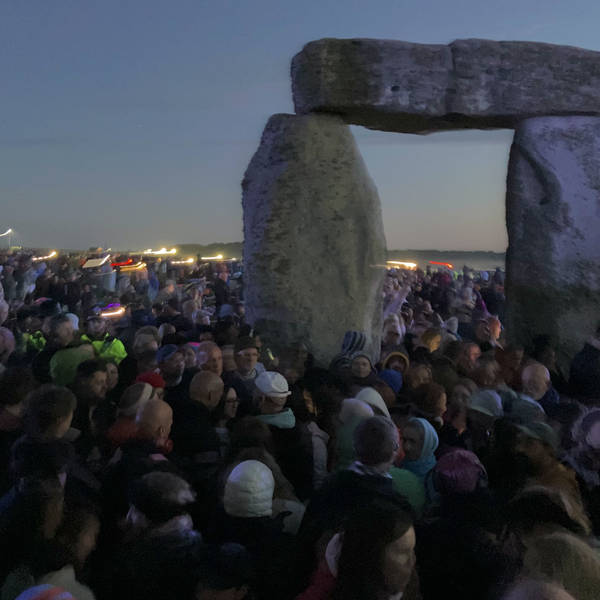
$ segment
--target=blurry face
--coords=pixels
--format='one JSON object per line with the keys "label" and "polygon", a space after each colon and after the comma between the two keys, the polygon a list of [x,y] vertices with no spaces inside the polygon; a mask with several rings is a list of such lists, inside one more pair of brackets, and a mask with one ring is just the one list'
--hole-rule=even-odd
{"label": "blurry face", "polygon": [[210,371],[214,373],[220,377],[223,371],[223,358],[221,349],[217,347],[213,347],[209,352],[205,353],[204,357],[204,361],[201,366],[202,370]]}
{"label": "blurry face", "polygon": [[189,346],[185,346],[183,349],[185,368],[190,369],[188,368],[193,368],[197,366],[197,357],[195,351]]}
{"label": "blurry face", "polygon": [[94,517],[90,517],[83,532],[80,535],[77,541],[75,552],[77,558],[80,565],[83,565],[93,550],[95,549],[100,529],[100,524],[98,519]]}
{"label": "blurry face", "polygon": [[498,340],[500,336],[501,332],[501,325],[500,321],[496,320],[492,320],[489,324],[489,329],[490,335],[493,340]]}
{"label": "blurry face", "polygon": [[87,381],[87,385],[90,391],[92,396],[96,398],[103,398],[106,396],[107,388],[107,371],[96,371]]}
{"label": "blurry face", "polygon": [[58,439],[62,438],[66,434],[70,427],[72,422],[73,416],[73,412],[72,412],[61,420],[59,422],[55,430],[55,437]]}
{"label": "blurry face", "polygon": [[352,362],[352,373],[357,377],[362,378],[366,378],[371,372],[371,364],[369,360],[365,357],[360,356],[355,358]]}
{"label": "blurry face", "polygon": [[466,351],[466,355],[469,362],[474,366],[481,355],[481,349],[477,345],[471,344]]}
{"label": "blurry face", "polygon": [[397,371],[401,373],[405,373],[406,363],[402,359],[398,357],[394,357],[388,364],[388,368]]}
{"label": "blurry face", "polygon": [[392,330],[388,330],[384,339],[384,343],[388,345],[397,345],[399,342],[400,338],[400,334],[398,331]]}
{"label": "blurry face", "polygon": [[398,594],[404,590],[410,579],[416,563],[414,550],[416,541],[415,532],[411,526],[405,534],[388,544],[385,548],[383,558],[382,572],[384,577],[385,587],[393,594]]}
{"label": "blurry face", "polygon": [[62,347],[66,346],[72,342],[74,337],[74,332],[73,325],[69,322],[64,322],[57,327],[55,331],[55,340],[58,346]]}
{"label": "blurry face", "polygon": [[152,397],[159,400],[163,400],[164,398],[164,389],[162,388],[157,388],[159,387],[155,388],[154,389]]}
{"label": "blurry face", "polygon": [[63,519],[64,505],[64,497],[59,498],[55,498],[49,501],[46,506],[45,509],[44,521],[42,534],[45,539],[53,539]]}
{"label": "blurry face", "polygon": [[114,389],[118,383],[119,375],[117,366],[112,363],[107,363],[106,369],[107,377],[107,391],[110,391]]}
{"label": "blurry face", "polygon": [[164,377],[170,379],[174,379],[178,378],[182,376],[185,369],[185,363],[184,358],[182,353],[177,352],[167,360],[160,365],[160,369]]}
{"label": "blurry face", "polygon": [[421,427],[419,427],[408,424],[403,431],[403,446],[406,459],[411,460],[417,460],[420,458],[423,447],[424,439],[424,432]]}
{"label": "blurry face", "polygon": [[460,385],[456,385],[453,389],[451,399],[452,402],[466,402],[471,395],[468,389],[464,386]]}
{"label": "blurry face", "polygon": [[240,372],[245,373],[251,373],[255,369],[258,359],[259,354],[257,348],[247,348],[237,353],[236,358],[236,363],[238,368]]}
{"label": "blurry face", "polygon": [[105,334],[106,328],[106,323],[104,319],[100,318],[95,318],[87,322],[86,327],[87,333],[92,337],[100,337]]}
{"label": "blurry face", "polygon": [[238,409],[239,404],[239,400],[236,393],[235,389],[231,388],[227,393],[225,400],[224,413],[225,417],[231,419],[235,417]]}

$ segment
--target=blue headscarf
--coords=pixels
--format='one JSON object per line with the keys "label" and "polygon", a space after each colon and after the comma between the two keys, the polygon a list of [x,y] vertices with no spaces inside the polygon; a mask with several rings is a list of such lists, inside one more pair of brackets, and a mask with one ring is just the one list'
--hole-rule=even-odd
{"label": "blue headscarf", "polygon": [[424,430],[424,437],[422,450],[419,459],[415,460],[404,460],[401,467],[411,472],[424,482],[429,472],[436,466],[436,459],[434,453],[438,446],[439,440],[437,433],[434,428],[426,419],[413,417],[409,419],[407,424],[415,424]]}

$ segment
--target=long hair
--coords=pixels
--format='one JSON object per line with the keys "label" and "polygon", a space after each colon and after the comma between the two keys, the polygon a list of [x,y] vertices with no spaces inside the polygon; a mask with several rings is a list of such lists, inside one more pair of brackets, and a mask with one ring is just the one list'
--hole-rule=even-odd
{"label": "long hair", "polygon": [[401,506],[390,501],[375,501],[369,505],[357,510],[348,520],[344,529],[342,548],[338,565],[338,573],[335,590],[332,596],[333,600],[374,600],[384,591],[384,576],[382,565],[386,546],[406,533],[413,524],[413,516]]}

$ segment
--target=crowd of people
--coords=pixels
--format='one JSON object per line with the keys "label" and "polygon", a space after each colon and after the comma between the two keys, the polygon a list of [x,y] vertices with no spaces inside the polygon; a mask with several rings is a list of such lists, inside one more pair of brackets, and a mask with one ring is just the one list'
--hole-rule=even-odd
{"label": "crowd of people", "polygon": [[506,342],[503,272],[388,270],[383,281],[384,322],[380,349],[368,348],[366,331],[347,331],[329,365],[317,365],[304,345],[276,353],[245,318],[242,277],[226,263],[177,265],[164,260],[130,270],[111,266],[86,271],[75,257],[34,260],[29,252],[0,253],[0,600],[214,600],[449,600],[590,600],[600,597],[600,339],[600,329],[590,322],[589,340],[564,371],[551,337],[539,336],[526,349]]}

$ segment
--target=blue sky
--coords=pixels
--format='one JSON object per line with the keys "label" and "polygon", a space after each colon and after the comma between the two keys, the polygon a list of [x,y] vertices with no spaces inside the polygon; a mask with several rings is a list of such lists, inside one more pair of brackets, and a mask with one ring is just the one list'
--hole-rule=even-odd
{"label": "blue sky", "polygon": [[[458,38],[520,39],[574,45],[599,50],[600,3],[589,0],[556,1],[392,0],[335,1],[241,0],[235,1],[170,0],[1,0],[0,5],[0,230],[12,225],[23,245],[82,247],[98,244],[134,248],[177,242],[200,243],[242,240],[240,181],[270,114],[292,111],[289,65],[292,57],[308,41],[324,37],[371,37],[444,44]],[[363,155],[381,194],[389,248],[503,249],[506,243],[504,223],[504,187],[511,132],[453,132],[422,137],[375,132],[353,128]]]}

